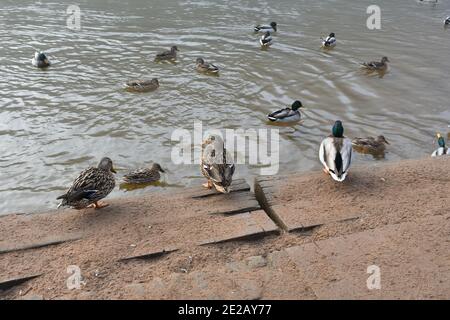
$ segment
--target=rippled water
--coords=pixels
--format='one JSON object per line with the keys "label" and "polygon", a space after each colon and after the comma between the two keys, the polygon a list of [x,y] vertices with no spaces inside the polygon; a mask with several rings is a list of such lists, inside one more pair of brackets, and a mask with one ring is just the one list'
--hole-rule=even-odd
{"label": "rippled water", "polygon": [[[56,207],[55,197],[65,190],[81,170],[97,163],[102,156],[109,155],[119,169],[133,168],[152,161],[160,162],[168,170],[163,187],[151,187],[131,192],[116,189],[110,197],[129,195],[202,183],[198,165],[175,166],[170,160],[172,131],[176,128],[193,129],[194,120],[201,120],[207,128],[268,128],[265,115],[300,98],[307,109],[303,123],[280,128],[281,143],[280,174],[320,168],[317,155],[319,142],[328,133],[334,120],[342,118],[348,137],[385,134],[390,143],[385,161],[426,156],[434,150],[433,137],[436,131],[447,132],[450,121],[449,94],[449,73],[450,31],[443,28],[443,17],[450,14],[450,1],[441,1],[436,5],[423,4],[413,0],[377,1],[382,11],[382,30],[372,32],[366,28],[366,8],[374,1],[185,1],[181,3],[167,1],[81,1],[81,32],[66,28],[66,9],[71,2],[57,3],[1,0],[0,5],[0,78],[0,213],[41,210]],[[269,51],[261,51],[252,29],[255,23],[278,22],[279,30]],[[383,78],[367,76],[358,69],[358,62],[380,58],[386,54],[391,59],[391,70]],[[155,92],[135,94],[124,91],[122,85],[127,79],[159,77],[161,87]],[[195,73],[194,62],[199,55],[223,68],[219,77],[209,77]],[[153,55],[175,44],[180,48],[178,64],[155,64]],[[29,63],[36,49],[47,51],[53,64],[48,70],[37,70]],[[334,51],[321,51],[319,37],[333,31],[337,34],[338,44]],[[235,175],[249,179],[260,171],[257,166],[239,165]],[[378,161],[367,155],[357,155],[356,164]]]}

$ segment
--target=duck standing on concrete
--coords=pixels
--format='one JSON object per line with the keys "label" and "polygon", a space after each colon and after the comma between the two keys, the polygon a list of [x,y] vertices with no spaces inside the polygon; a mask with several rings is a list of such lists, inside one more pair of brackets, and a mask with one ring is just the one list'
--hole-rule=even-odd
{"label": "duck standing on concrete", "polygon": [[41,52],[35,52],[34,58],[32,60],[32,64],[37,67],[40,68],[45,68],[50,66],[50,62],[48,58],[45,53]]}
{"label": "duck standing on concrete", "polygon": [[232,158],[225,148],[223,140],[220,136],[215,135],[211,135],[202,143],[201,166],[201,171],[203,175],[207,180],[207,183],[203,184],[204,187],[210,189],[214,186],[216,190],[222,193],[229,193],[230,189],[229,188],[232,182],[232,178],[235,170],[235,166]]}
{"label": "duck standing on concrete", "polygon": [[143,184],[156,182],[160,180],[160,172],[163,173],[165,172],[158,163],[154,163],[151,168],[140,168],[136,170],[130,172],[124,175],[123,180],[125,183],[134,184]]}
{"label": "duck standing on concrete", "polygon": [[431,156],[434,157],[444,155],[450,155],[450,149],[446,146],[444,138],[442,137],[440,133],[437,133],[438,143],[439,147],[433,152]]}
{"label": "duck standing on concrete", "polygon": [[376,138],[372,137],[362,138],[355,138],[352,140],[352,144],[355,149],[355,150],[363,152],[363,153],[380,154],[384,153],[385,149],[385,144],[389,144],[389,143],[385,138],[383,135],[380,135]]}
{"label": "duck standing on concrete", "polygon": [[337,120],[332,128],[332,135],[324,139],[321,144],[319,150],[319,158],[324,167],[324,172],[331,175],[334,180],[340,182],[344,181],[348,173],[351,164],[352,156],[352,141],[344,136],[344,129],[341,121]]}
{"label": "duck standing on concrete", "polygon": [[113,173],[116,173],[113,167],[112,159],[105,157],[99,163],[98,167],[92,167],[85,170],[77,177],[67,192],[56,199],[62,200],[58,207],[65,206],[69,206],[79,210],[88,207],[93,207],[96,209],[100,209],[109,205],[108,204],[98,202],[107,196],[115,187],[115,179]]}
{"label": "duck standing on concrete", "polygon": [[170,50],[157,54],[155,58],[155,61],[175,61],[177,57],[177,51],[179,51],[177,47],[178,46],[172,46]]}

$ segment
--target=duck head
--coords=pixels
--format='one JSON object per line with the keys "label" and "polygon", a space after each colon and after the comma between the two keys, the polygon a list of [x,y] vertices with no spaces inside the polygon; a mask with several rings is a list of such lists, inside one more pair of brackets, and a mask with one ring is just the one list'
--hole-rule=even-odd
{"label": "duck head", "polygon": [[439,148],[440,147],[445,148],[445,142],[443,137],[438,133],[437,135]]}
{"label": "duck head", "polygon": [[389,143],[385,138],[383,135],[381,135],[377,137],[378,141],[382,143],[389,144]]}
{"label": "duck head", "polygon": [[161,164],[155,163],[152,166],[152,170],[157,171],[164,173],[165,173],[165,172],[160,165]]}
{"label": "duck head", "polygon": [[198,65],[203,65],[204,63],[204,59],[199,57],[199,58],[196,59],[197,66]]}
{"label": "duck head", "polygon": [[384,56],[386,57],[382,57],[381,62],[382,63],[390,62],[388,58],[389,57]]}
{"label": "duck head", "polygon": [[178,51],[180,50],[176,47],[178,46],[172,46],[171,49],[172,52]]}
{"label": "duck head", "polygon": [[332,129],[332,133],[333,137],[340,138],[342,138],[343,137],[344,129],[341,121],[339,120],[337,120],[333,126]]}
{"label": "duck head", "polygon": [[113,167],[113,163],[111,159],[107,157],[103,157],[105,158],[102,158],[98,166],[98,168],[108,172],[117,173],[115,169]]}
{"label": "duck head", "polygon": [[47,63],[48,63],[48,59],[46,55],[44,54],[46,53],[40,52],[35,52],[35,60],[37,61],[41,61]]}
{"label": "duck head", "polygon": [[151,83],[157,86],[159,86],[159,82],[157,78],[153,78],[151,81]]}
{"label": "duck head", "polygon": [[331,33],[330,32],[329,37],[334,38],[335,38],[335,33]]}
{"label": "duck head", "polygon": [[277,24],[276,22],[271,22],[270,25],[276,32]]}
{"label": "duck head", "polygon": [[297,100],[291,105],[291,109],[295,111],[296,111],[300,108],[303,107],[302,103],[298,100]]}

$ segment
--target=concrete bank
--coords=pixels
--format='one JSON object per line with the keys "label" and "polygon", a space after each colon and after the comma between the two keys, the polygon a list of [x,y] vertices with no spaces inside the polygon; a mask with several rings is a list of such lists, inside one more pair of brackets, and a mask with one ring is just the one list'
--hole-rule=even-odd
{"label": "concrete bank", "polygon": [[[235,180],[232,193],[224,195],[198,187],[184,189],[180,192],[153,193],[137,198],[109,199],[110,206],[101,210],[63,210],[31,215],[9,215],[0,217],[0,299],[107,299],[111,298],[140,299],[190,299],[205,298],[246,299],[400,298],[450,298],[450,158],[405,161],[355,168],[343,184],[335,183],[321,172],[283,176],[257,178],[253,194],[244,180]],[[368,289],[367,280],[371,274],[366,272],[371,265],[380,268],[381,289]],[[68,289],[77,285],[73,269],[81,273],[79,288]]]}

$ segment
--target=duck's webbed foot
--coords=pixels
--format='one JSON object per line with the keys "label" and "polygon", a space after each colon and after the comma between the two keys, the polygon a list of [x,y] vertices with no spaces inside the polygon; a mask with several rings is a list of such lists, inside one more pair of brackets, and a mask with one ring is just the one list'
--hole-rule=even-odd
{"label": "duck's webbed foot", "polygon": [[94,208],[97,209],[101,209],[110,205],[108,204],[107,203],[98,201],[99,202],[95,202],[94,204]]}
{"label": "duck's webbed foot", "polygon": [[208,180],[207,183],[202,184],[202,186],[208,189],[211,189],[213,186],[212,182],[210,181],[212,180]]}

